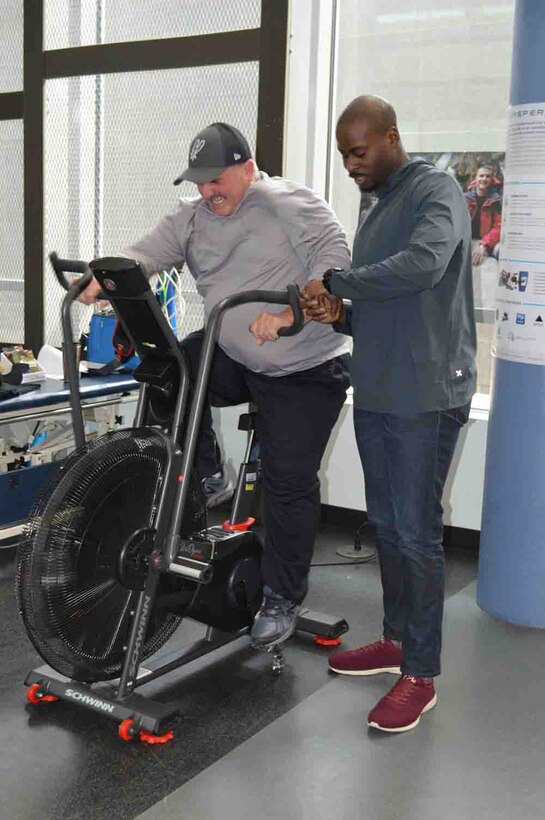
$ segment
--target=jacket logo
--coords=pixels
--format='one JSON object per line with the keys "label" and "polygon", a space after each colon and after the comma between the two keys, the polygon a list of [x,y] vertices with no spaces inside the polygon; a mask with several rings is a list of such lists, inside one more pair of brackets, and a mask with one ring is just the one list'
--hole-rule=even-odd
{"label": "jacket logo", "polygon": [[202,139],[197,139],[191,147],[190,152],[190,161],[194,162],[196,160],[197,156],[204,147],[206,141]]}

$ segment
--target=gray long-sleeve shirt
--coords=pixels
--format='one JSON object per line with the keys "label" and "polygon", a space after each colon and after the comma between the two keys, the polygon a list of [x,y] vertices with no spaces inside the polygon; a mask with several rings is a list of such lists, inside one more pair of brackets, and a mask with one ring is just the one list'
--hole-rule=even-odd
{"label": "gray long-sleeve shirt", "polygon": [[[180,200],[178,209],[161,220],[152,231],[124,251],[125,255],[139,261],[148,274],[185,263],[195,279],[197,290],[204,299],[205,319],[219,300],[247,289],[284,289],[293,281],[302,287],[308,279],[319,278],[330,267],[350,267],[350,257],[344,232],[328,205],[314,191],[281,178],[270,178],[262,172],[259,179],[250,186],[236,211],[229,216],[216,216],[201,197]],[[331,327],[309,322],[298,335],[258,345],[248,327],[258,313],[264,310],[281,311],[278,305],[250,304],[236,307],[224,314],[218,343],[229,356],[256,372],[277,376],[311,368],[349,351],[349,340],[335,333]]]}
{"label": "gray long-sleeve shirt", "polygon": [[475,390],[476,374],[475,360],[476,338],[473,303],[470,217],[461,189],[453,178],[421,159],[415,159],[398,168],[377,192],[378,201],[360,222],[354,242],[353,269],[333,274],[330,281],[332,293],[352,301],[347,324],[339,329],[353,334],[352,376],[355,406],[368,411],[402,414],[418,413],[462,406],[470,400]]}

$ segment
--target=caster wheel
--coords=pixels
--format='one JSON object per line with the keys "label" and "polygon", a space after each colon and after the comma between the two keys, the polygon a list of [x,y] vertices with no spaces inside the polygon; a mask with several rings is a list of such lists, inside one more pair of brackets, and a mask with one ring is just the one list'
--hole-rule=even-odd
{"label": "caster wheel", "polygon": [[26,693],[27,699],[30,703],[35,704],[46,702],[54,702],[60,699],[56,696],[52,695],[44,694],[40,684],[37,683],[32,685],[27,689]]}
{"label": "caster wheel", "polygon": [[138,734],[138,728],[134,720],[130,719],[125,719],[119,724],[118,731],[119,737],[124,741],[129,742],[133,740]]}

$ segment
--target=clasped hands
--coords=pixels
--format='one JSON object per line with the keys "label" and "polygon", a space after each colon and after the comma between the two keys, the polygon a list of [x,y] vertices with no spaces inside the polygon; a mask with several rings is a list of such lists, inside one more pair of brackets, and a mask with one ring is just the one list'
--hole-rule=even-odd
{"label": "clasped hands", "polygon": [[305,316],[305,320],[312,320],[324,324],[329,324],[343,321],[344,317],[344,307],[342,299],[328,292],[320,279],[309,280],[301,292],[300,304]]}
{"label": "clasped hands", "polygon": [[[300,296],[300,305],[303,312],[305,323],[311,320],[324,324],[342,321],[344,317],[344,306],[341,298],[332,295],[324,287],[321,280],[317,279],[309,281],[301,291]],[[278,330],[282,327],[289,327],[293,322],[293,310],[289,307],[279,313],[261,312],[250,325],[249,330],[253,334],[258,345],[262,345],[265,341],[274,341],[278,339]]]}

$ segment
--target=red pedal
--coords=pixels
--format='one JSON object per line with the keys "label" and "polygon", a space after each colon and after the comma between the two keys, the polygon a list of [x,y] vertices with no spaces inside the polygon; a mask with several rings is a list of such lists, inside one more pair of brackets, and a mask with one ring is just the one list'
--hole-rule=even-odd
{"label": "red pedal", "polygon": [[222,529],[229,531],[247,531],[253,526],[255,522],[255,518],[251,517],[242,522],[231,524],[229,520],[225,520],[222,525]]}

